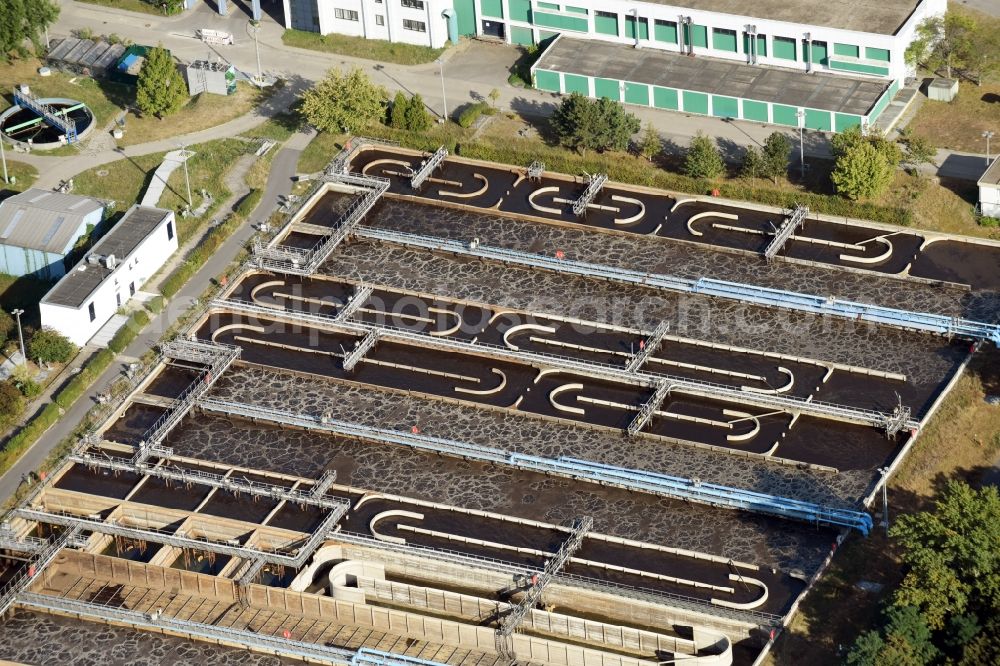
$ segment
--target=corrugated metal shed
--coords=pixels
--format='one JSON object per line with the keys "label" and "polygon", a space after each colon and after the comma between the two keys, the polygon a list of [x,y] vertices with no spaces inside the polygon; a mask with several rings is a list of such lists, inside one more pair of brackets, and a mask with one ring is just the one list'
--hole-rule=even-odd
{"label": "corrugated metal shed", "polygon": [[76,240],[76,235],[84,220],[97,211],[103,210],[103,204],[91,198],[33,188],[0,202],[0,244],[53,253],[61,253]]}

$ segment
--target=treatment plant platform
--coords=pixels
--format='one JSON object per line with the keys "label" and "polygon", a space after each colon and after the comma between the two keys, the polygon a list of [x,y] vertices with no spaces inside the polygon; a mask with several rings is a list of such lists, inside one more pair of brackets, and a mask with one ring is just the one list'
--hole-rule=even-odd
{"label": "treatment plant platform", "polygon": [[[356,140],[337,156],[273,234],[255,241],[252,255],[153,362],[123,378],[85,436],[2,522],[0,548],[9,555],[0,609],[17,611],[0,629],[7,660],[32,654],[21,634],[63,636],[66,617],[105,623],[125,643],[159,633],[156,649],[175,663],[221,663],[255,659],[235,648],[297,662],[340,664],[519,664],[645,666],[672,660],[715,666],[758,663],[849,531],[870,533],[872,499],[975,353],[999,340],[998,245],[705,198],[692,198],[612,183],[599,174],[578,178],[547,172],[542,164],[506,167]],[[76,623],[73,640],[87,645],[86,623]]]}

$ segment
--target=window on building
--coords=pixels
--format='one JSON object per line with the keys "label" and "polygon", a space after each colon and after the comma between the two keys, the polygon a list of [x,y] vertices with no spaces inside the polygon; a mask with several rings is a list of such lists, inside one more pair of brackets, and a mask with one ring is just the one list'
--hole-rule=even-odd
{"label": "window on building", "polygon": [[416,9],[423,10],[425,6],[423,0],[400,0],[403,7]]}
{"label": "window on building", "polygon": [[546,2],[538,1],[536,3],[539,8],[544,9],[559,11],[560,7],[558,4]]}
{"label": "window on building", "polygon": [[385,19],[383,15],[376,15],[375,18],[375,22],[377,26],[384,26],[385,22]]}
{"label": "window on building", "polygon": [[777,59],[793,60],[797,60],[797,55],[796,42],[794,38],[778,37],[773,37],[773,57]]}
{"label": "window on building", "polygon": [[618,36],[618,17],[616,13],[598,10],[595,10],[595,31],[599,34],[613,35]]}
{"label": "window on building", "polygon": [[134,296],[135,294],[135,284],[134,282],[130,282],[129,288],[130,296]]}
{"label": "window on building", "polygon": [[94,304],[93,302],[88,305],[89,320],[92,322],[96,320],[96,313]]}
{"label": "window on building", "polygon": [[890,52],[888,49],[884,49],[871,47],[865,47],[865,56],[867,59],[888,62],[890,61]]}
{"label": "window on building", "polygon": [[116,292],[116,307],[119,308],[123,305],[122,304],[121,294]]}
{"label": "window on building", "polygon": [[834,54],[838,56],[844,56],[854,58],[860,58],[860,49],[857,45],[834,43]]}
{"label": "window on building", "polygon": [[737,35],[735,30],[714,28],[712,38],[713,36],[712,46],[714,49],[722,51],[737,52]]}
{"label": "window on building", "polygon": [[[167,237],[168,241],[172,240],[174,236],[172,222],[168,222],[166,227],[167,233]],[[136,263],[138,263],[138,258],[136,258]]]}
{"label": "window on building", "polygon": [[[636,38],[636,17],[632,16],[626,15],[625,20],[625,33],[627,38]],[[648,19],[644,17],[639,17],[638,22],[638,35],[640,39],[649,39],[648,23]]]}
{"label": "window on building", "polygon": [[335,18],[338,19],[353,21],[359,21],[359,16],[358,11],[335,8]]}
{"label": "window on building", "polygon": [[419,32],[426,32],[426,24],[423,22],[411,20],[403,19],[403,29]]}
{"label": "window on building", "polygon": [[375,0],[375,3],[378,4],[383,4],[383,0]]}
{"label": "window on building", "polygon": [[677,44],[677,23],[674,21],[668,21],[660,19],[656,19],[654,23],[654,39],[658,41]]}
{"label": "window on building", "polygon": [[589,15],[589,11],[585,8],[570,6],[567,5],[563,10],[567,12],[585,15]]}

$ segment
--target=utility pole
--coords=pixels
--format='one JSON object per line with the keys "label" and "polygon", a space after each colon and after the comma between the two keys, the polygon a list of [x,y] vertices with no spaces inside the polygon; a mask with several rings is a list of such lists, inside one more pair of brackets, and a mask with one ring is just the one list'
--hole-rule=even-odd
{"label": "utility pole", "polygon": [[25,313],[23,309],[15,309],[12,313],[16,316],[18,330],[20,347],[22,355],[22,365],[26,363],[26,353],[24,343],[20,316]]}
{"label": "utility pole", "polygon": [[438,58],[436,62],[440,67],[440,72],[443,103],[443,114],[442,118],[445,123],[448,119],[448,114],[446,98],[444,74],[444,62],[443,58]]}
{"label": "utility pole", "polygon": [[986,163],[988,167],[990,163],[990,139],[996,134],[992,131],[988,130],[984,130],[981,135],[986,141]]}
{"label": "utility pole", "polygon": [[804,141],[803,136],[805,121],[805,111],[801,108],[797,110],[796,115],[798,120],[800,155],[800,180],[804,180],[805,171],[804,154]]}

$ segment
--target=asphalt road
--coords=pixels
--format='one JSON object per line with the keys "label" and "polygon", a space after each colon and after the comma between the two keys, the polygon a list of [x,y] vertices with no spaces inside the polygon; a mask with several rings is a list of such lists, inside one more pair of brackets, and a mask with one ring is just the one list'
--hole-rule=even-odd
{"label": "asphalt road", "polygon": [[97,379],[90,390],[32,447],[20,459],[0,480],[0,498],[6,498],[16,490],[27,473],[37,470],[55,446],[73,431],[86,414],[96,403],[96,397],[111,382],[122,373],[129,360],[140,357],[157,343],[161,335],[183,313],[190,307],[212,279],[221,274],[255,232],[253,227],[269,218],[280,197],[290,193],[298,161],[302,151],[314,135],[310,132],[302,131],[292,136],[274,158],[265,192],[261,202],[245,224],[237,230],[137,337],[128,347],[114,364]]}

